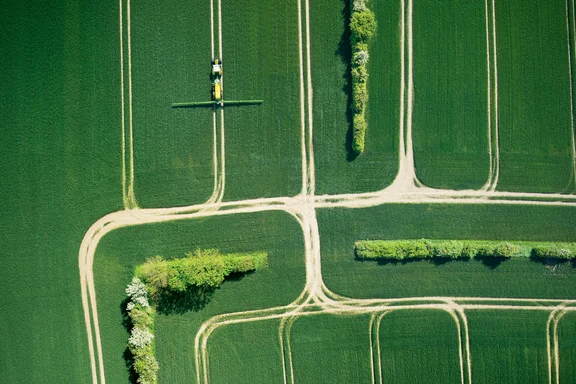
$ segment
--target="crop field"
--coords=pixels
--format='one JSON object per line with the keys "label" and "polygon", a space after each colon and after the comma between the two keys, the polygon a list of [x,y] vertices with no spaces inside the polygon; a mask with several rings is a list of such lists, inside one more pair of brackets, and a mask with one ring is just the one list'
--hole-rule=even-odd
{"label": "crop field", "polygon": [[474,364],[474,381],[479,383],[512,382],[546,383],[548,378],[548,365],[545,326],[549,314],[530,311],[504,311],[492,312],[488,311],[478,312],[470,311],[467,315],[469,320],[471,353],[478,362]]}
{"label": "crop field", "polygon": [[[411,383],[570,383],[576,375],[576,263],[569,246],[545,257],[529,251],[539,242],[576,242],[576,184],[574,72],[576,68],[576,21],[574,0],[463,0],[356,0],[318,1],[212,0],[192,3],[116,1],[28,6],[14,1],[0,15],[0,97],[0,177],[3,182],[0,227],[0,383],[136,383],[137,310],[147,314],[145,348],[159,364],[157,383]],[[520,243],[522,253],[510,258],[361,259],[354,254],[355,241],[424,239],[438,240],[482,240]],[[359,155],[352,152],[352,71],[363,56],[367,61],[366,149]],[[155,292],[143,276],[137,303],[127,287],[147,259],[157,256],[167,259]],[[361,55],[351,44],[359,32],[349,19],[368,16],[372,10],[377,30]],[[205,107],[171,108],[171,103],[209,102],[213,82],[221,79],[223,102]],[[260,254],[261,265],[243,258],[239,269],[214,253]],[[189,270],[166,265],[192,251],[205,252]],[[192,274],[209,276],[204,286],[190,278],[180,292],[175,283]],[[210,59],[222,58],[223,76],[211,74]],[[247,105],[233,105],[240,100],[264,100]],[[218,268],[227,271],[216,285]]]}
{"label": "crop field", "polygon": [[490,75],[487,68],[486,8],[483,1],[416,1],[414,3],[414,113],[413,120],[415,165],[419,179],[426,185],[439,188],[478,189],[485,184],[489,177],[488,128],[489,110],[488,98]]}
{"label": "crop field", "polygon": [[398,134],[400,107],[400,51],[398,22],[400,9],[399,2],[373,2],[378,25],[378,31],[372,42],[373,59],[370,63],[371,75],[369,84],[370,96],[367,112],[370,120],[370,127],[366,139],[367,151],[361,156],[352,161],[350,151],[351,133],[347,106],[350,102],[349,96],[350,82],[347,63],[350,59],[349,31],[344,29],[348,6],[348,2],[322,0],[315,1],[311,11],[311,32],[314,37],[311,42],[312,61],[312,79],[314,86],[314,109],[313,113],[314,133],[314,144],[317,190],[317,194],[330,194],[377,191],[392,183],[398,168]]}
{"label": "crop field", "polygon": [[574,137],[573,84],[571,59],[569,55],[574,52],[573,30],[574,26],[574,13],[567,8],[570,2],[555,0],[546,3],[513,1],[496,3],[496,12],[499,81],[498,96],[501,166],[499,189],[505,190],[572,193],[574,189]]}
{"label": "crop field", "polygon": [[369,298],[379,298],[441,296],[467,296],[545,298],[568,298],[576,295],[576,269],[569,264],[562,264],[554,270],[541,263],[525,259],[507,260],[498,265],[487,264],[479,260],[453,261],[437,264],[430,261],[395,262],[359,261],[354,258],[353,241],[368,239],[428,238],[445,239],[478,239],[570,241],[574,239],[574,231],[571,225],[576,219],[574,208],[546,207],[439,205],[384,205],[377,207],[355,210],[342,209],[318,211],[318,219],[322,244],[322,267],[324,283],[334,292],[348,297]]}

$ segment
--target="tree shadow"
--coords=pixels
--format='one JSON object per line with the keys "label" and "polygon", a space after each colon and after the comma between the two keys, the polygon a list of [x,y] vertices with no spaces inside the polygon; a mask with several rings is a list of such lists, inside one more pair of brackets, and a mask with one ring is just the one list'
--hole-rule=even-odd
{"label": "tree shadow", "polygon": [[349,25],[350,15],[350,0],[340,0],[343,6],[342,13],[344,23],[343,28],[343,32],[337,48],[335,52],[335,55],[340,58],[345,68],[343,75],[344,83],[342,90],[347,97],[346,118],[347,124],[347,128],[344,145],[345,146],[346,156],[348,162],[354,161],[359,154],[352,149],[353,137],[353,114],[350,106],[352,105],[352,82],[351,67],[352,51],[350,39],[351,34]]}
{"label": "tree shadow", "polygon": [[217,287],[192,286],[183,292],[168,290],[159,291],[156,303],[156,309],[159,313],[167,315],[174,314],[183,314],[190,311],[199,311],[205,307],[210,301]]}
{"label": "tree shadow", "polygon": [[[127,345],[123,353],[123,357],[129,376],[129,383],[133,384],[137,384],[138,376],[134,370],[133,365],[134,361],[132,352],[129,349]],[[120,309],[122,316],[122,324],[129,334],[133,326],[132,322],[129,316],[128,317],[127,304],[131,301],[127,298],[120,303]]]}
{"label": "tree shadow", "polygon": [[475,259],[479,261],[483,264],[490,269],[494,269],[501,265],[504,262],[510,259],[509,257],[505,257],[485,256],[476,256]]}

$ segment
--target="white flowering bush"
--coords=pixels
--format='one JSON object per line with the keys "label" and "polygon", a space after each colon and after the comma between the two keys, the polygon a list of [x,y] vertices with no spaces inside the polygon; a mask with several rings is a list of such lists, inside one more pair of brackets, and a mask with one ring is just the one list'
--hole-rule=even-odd
{"label": "white flowering bush", "polygon": [[149,330],[138,327],[132,329],[131,335],[128,340],[129,346],[133,349],[138,349],[143,348],[151,343],[154,336]]}
{"label": "white flowering bush", "polygon": [[365,0],[354,0],[353,3],[353,10],[357,12],[365,11],[367,8],[365,2]]}
{"label": "white flowering bush", "polygon": [[368,63],[369,57],[369,55],[367,51],[362,50],[356,53],[354,58],[356,65],[360,66],[364,66]]}
{"label": "white flowering bush", "polygon": [[132,283],[129,283],[125,290],[126,293],[129,298],[133,301],[141,297],[147,298],[147,290],[145,285],[138,277],[134,277],[131,282]]}

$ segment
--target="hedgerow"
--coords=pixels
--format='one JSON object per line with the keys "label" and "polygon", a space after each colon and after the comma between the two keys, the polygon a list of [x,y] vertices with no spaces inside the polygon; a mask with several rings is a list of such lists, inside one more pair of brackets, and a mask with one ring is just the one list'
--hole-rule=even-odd
{"label": "hedgerow", "polygon": [[149,296],[154,305],[163,293],[176,292],[183,292],[192,286],[201,287],[216,288],[224,282],[225,277],[233,273],[242,273],[258,270],[267,266],[267,253],[237,254],[230,254],[224,255],[214,249],[190,251],[184,258],[166,260],[159,256],[148,259],[144,264],[137,267],[135,276],[125,290],[129,300],[126,309],[132,325],[128,342],[128,347],[133,356],[133,369],[137,376],[137,383],[144,384],[155,384],[157,380],[157,373],[159,366],[154,354],[154,321],[155,311],[154,306],[149,303]]}
{"label": "hedgerow", "polygon": [[267,266],[267,253],[241,254],[233,254],[223,255],[218,250],[210,249],[208,250],[198,250],[188,253],[186,257],[170,260],[166,260],[159,256],[149,259],[136,269],[136,274],[146,285],[149,293],[153,299],[164,290],[183,292],[191,286],[216,288],[224,282],[225,277],[233,273],[239,273],[258,270]]}
{"label": "hedgerow", "polygon": [[352,57],[351,67],[352,81],[352,104],[350,108],[353,114],[353,132],[352,149],[357,154],[364,152],[365,140],[365,134],[367,127],[367,123],[365,119],[365,109],[368,98],[367,84],[368,76],[367,65],[369,60],[368,43],[375,32],[376,28],[376,22],[373,13],[366,6],[365,0],[354,0],[352,3],[350,22]]}
{"label": "hedgerow", "polygon": [[562,259],[569,260],[576,259],[576,243],[556,243],[548,245],[535,246],[532,250],[531,256],[538,258],[547,258]]}
{"label": "hedgerow", "polygon": [[520,252],[520,246],[509,242],[475,241],[467,241],[443,240],[439,241],[420,239],[418,240],[367,240],[355,242],[354,247],[355,253],[358,258],[365,259],[391,259],[395,260],[412,259],[439,258],[448,258],[452,259],[478,257],[506,257],[518,256]]}
{"label": "hedgerow", "polygon": [[132,324],[128,341],[128,347],[133,356],[133,367],[134,371],[137,375],[137,382],[141,384],[155,384],[157,381],[157,372],[159,367],[155,357],[153,344],[154,316],[155,312],[153,308],[149,303],[147,290],[145,285],[138,277],[134,277],[125,290],[129,300],[127,307],[127,312]]}

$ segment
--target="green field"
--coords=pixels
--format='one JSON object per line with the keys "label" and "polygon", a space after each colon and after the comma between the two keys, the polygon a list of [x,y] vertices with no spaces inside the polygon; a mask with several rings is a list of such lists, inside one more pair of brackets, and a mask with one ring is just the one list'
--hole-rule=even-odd
{"label": "green field", "polygon": [[512,259],[499,264],[485,264],[483,260],[457,261],[436,264],[425,260],[401,263],[380,263],[373,261],[359,261],[354,258],[353,241],[368,239],[416,239],[420,238],[439,239],[536,240],[574,241],[576,235],[571,225],[575,218],[576,212],[573,208],[551,207],[460,205],[388,205],[364,209],[344,209],[322,210],[318,212],[320,230],[323,280],[330,289],[336,293],[350,297],[368,298],[382,298],[432,296],[462,296],[568,298],[576,296],[576,268],[570,264],[563,264],[553,271],[545,265],[526,259]]}
{"label": "green field", "polygon": [[344,28],[348,1],[315,1],[311,9],[311,40],[313,96],[314,107],[313,120],[317,194],[329,194],[376,191],[390,184],[393,180],[398,168],[398,141],[400,98],[400,51],[398,23],[400,18],[398,1],[375,2],[371,5],[377,17],[378,29],[371,41],[369,70],[370,76],[368,83],[370,97],[367,111],[368,129],[366,135],[366,151],[354,160],[350,158],[350,117],[347,113],[349,82],[346,62],[350,59],[349,34]]}
{"label": "green field", "polygon": [[0,316],[0,383],[91,383],[90,366],[80,293],[78,266],[78,248],[84,234],[94,221],[108,212],[122,208],[120,131],[109,127],[120,127],[119,62],[117,22],[118,12],[113,8],[103,8],[101,4],[68,2],[28,4],[9,0],[3,4],[0,20],[2,35],[0,43],[0,161],[1,198],[0,239],[0,288],[2,292]]}
{"label": "green field", "polygon": [[[572,138],[570,75],[568,48],[566,2],[561,0],[552,0],[544,2],[534,1],[530,2],[520,1],[496,2],[497,45],[498,49],[498,91],[500,158],[500,177],[498,189],[502,190],[536,192],[574,192],[574,153]],[[570,48],[574,50],[573,39]]]}
{"label": "green field", "polygon": [[298,194],[302,188],[300,105],[298,35],[298,23],[297,2],[237,1],[224,3],[222,8],[224,88],[225,100],[264,99],[261,106],[237,106],[225,108],[226,150],[226,189],[225,200],[236,200],[261,197],[289,196]]}
{"label": "green field", "polygon": [[[213,120],[211,108],[189,109],[170,109],[171,102],[210,100],[210,10],[208,4],[204,7],[190,7],[180,2],[170,1],[160,3],[148,2],[132,4],[131,9],[131,45],[132,55],[134,163],[136,200],[141,207],[158,207],[181,206],[204,202],[213,193]],[[124,11],[124,53],[126,130],[129,129],[129,96],[127,16]],[[119,132],[121,127],[117,125],[109,128]],[[192,41],[188,36],[202,36]]]}
{"label": "green field", "polygon": [[100,326],[103,342],[107,381],[123,382],[128,376],[123,357],[128,333],[122,325],[121,304],[125,297],[124,288],[133,276],[135,266],[152,256],[181,257],[185,252],[196,249],[217,248],[225,253],[240,252],[265,251],[269,253],[269,267],[241,278],[229,279],[211,296],[205,305],[196,300],[190,303],[192,309],[159,314],[156,319],[157,357],[161,368],[159,375],[161,382],[181,382],[187,377],[195,377],[194,356],[194,339],[199,328],[204,321],[217,314],[265,308],[288,304],[300,294],[304,285],[304,256],[302,234],[297,222],[285,213],[274,212],[217,217],[126,228],[112,233],[103,240],[95,256],[94,271],[98,296],[98,306]]}
{"label": "green field", "polygon": [[472,379],[477,383],[548,383],[548,364],[546,344],[546,324],[549,313],[542,311],[468,311],[467,315],[470,329],[470,345],[472,361]]}
{"label": "green field", "polygon": [[415,1],[413,13],[414,43],[414,98],[413,133],[416,174],[425,185],[438,188],[463,189],[479,189],[487,181],[489,172],[488,133],[488,86],[486,32],[486,13],[484,1],[477,1],[436,0],[432,1]]}
{"label": "green field", "polygon": [[558,326],[560,361],[560,382],[563,383],[570,382],[571,378],[576,377],[576,312],[570,312],[563,316]]}
{"label": "green field", "polygon": [[382,319],[380,326],[380,345],[383,382],[388,382],[412,384],[419,383],[460,383],[461,378],[458,348],[458,334],[455,322],[448,313],[436,310],[403,310],[388,313]]}
{"label": "green field", "polygon": [[366,315],[356,316],[339,316],[322,314],[301,317],[294,322],[291,337],[293,362],[295,382],[304,383],[319,383],[326,384],[339,382],[348,383],[359,383],[370,382],[371,377],[370,352],[369,342],[370,338],[368,325],[370,317]]}
{"label": "green field", "polygon": [[280,323],[278,320],[272,320],[228,325],[218,328],[210,337],[208,350],[210,362],[210,381],[216,383],[279,383],[283,382],[282,356],[278,337],[278,331]]}

